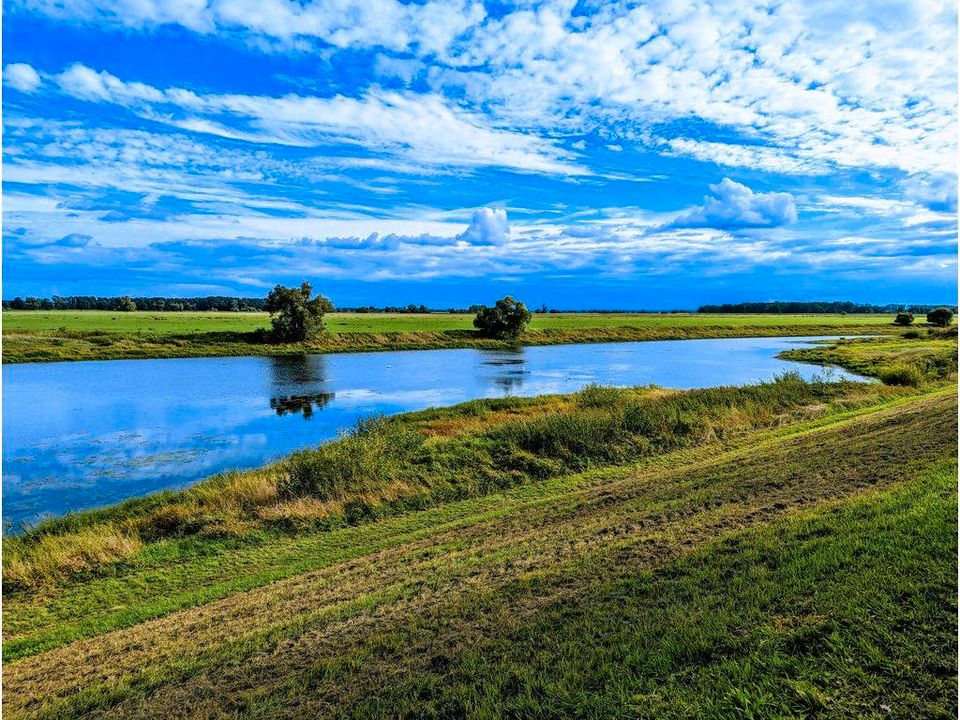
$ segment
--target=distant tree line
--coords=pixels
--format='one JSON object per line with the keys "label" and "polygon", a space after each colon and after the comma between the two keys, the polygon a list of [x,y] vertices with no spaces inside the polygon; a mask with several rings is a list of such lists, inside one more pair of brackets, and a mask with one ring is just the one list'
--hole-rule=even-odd
{"label": "distant tree line", "polygon": [[848,302],[793,302],[774,301],[770,302],[750,302],[715,305],[705,305],[698,308],[697,313],[716,313],[733,314],[740,313],[763,314],[779,314],[808,313],[888,314],[899,313],[924,314],[941,307],[937,305],[915,305],[896,304],[876,305]]}
{"label": "distant tree line", "polygon": [[32,297],[16,297],[11,300],[2,300],[2,307],[6,310],[92,310],[125,311],[139,310],[146,311],[227,311],[244,312],[263,311],[266,302],[265,298],[242,298],[222,296],[211,296],[190,298],[170,297],[136,297],[126,296],[112,297],[90,296],[61,296],[54,295],[52,299]]}

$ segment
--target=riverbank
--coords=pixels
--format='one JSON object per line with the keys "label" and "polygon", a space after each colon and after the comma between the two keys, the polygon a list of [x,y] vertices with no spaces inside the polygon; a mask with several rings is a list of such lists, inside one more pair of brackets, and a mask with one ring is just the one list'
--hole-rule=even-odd
{"label": "riverbank", "polygon": [[[849,717],[875,714],[886,704],[908,717],[956,713],[956,370],[926,371],[920,386],[806,382],[790,377],[757,386],[691,391],[591,388],[572,395],[476,401],[361,425],[347,438],[258,471],[221,475],[183,492],[167,493],[57,520],[4,543],[4,709],[11,717],[414,716],[569,715],[589,711],[604,717],[822,714]],[[905,355],[898,339],[851,343],[879,369],[895,361],[930,368],[925,358],[941,354],[937,341],[918,340]],[[878,646],[893,649],[877,662]]]}
{"label": "riverbank", "polygon": [[327,331],[310,343],[274,344],[263,342],[255,331],[269,326],[265,313],[141,313],[20,311],[3,313],[3,363],[234,356],[278,356],[303,354],[432,349],[479,348],[489,349],[560,344],[805,335],[862,335],[898,332],[888,316],[653,314],[554,314],[535,316],[528,331],[517,341],[502,341],[483,338],[472,327],[472,315],[434,314],[427,315],[334,313],[326,318]]}
{"label": "riverbank", "polygon": [[[318,532],[174,538],[145,547],[111,571],[65,581],[39,595],[11,595],[5,603],[4,705],[10,717],[138,716],[207,717],[223,713],[298,717],[331,714],[361,717],[427,716],[465,713],[480,706],[490,717],[533,708],[550,715],[564,715],[572,704],[588,704],[607,718],[631,715],[685,716],[691,708],[763,708],[774,715],[816,706],[857,717],[891,701],[908,716],[954,712],[956,564],[955,528],[956,466],[940,442],[956,435],[956,396],[951,392],[913,398],[884,408],[744,437],[732,446],[668,453],[656,461],[566,476],[428,509]],[[875,663],[875,644],[898,648],[892,663]],[[903,462],[903,435],[910,437],[908,462]]]}

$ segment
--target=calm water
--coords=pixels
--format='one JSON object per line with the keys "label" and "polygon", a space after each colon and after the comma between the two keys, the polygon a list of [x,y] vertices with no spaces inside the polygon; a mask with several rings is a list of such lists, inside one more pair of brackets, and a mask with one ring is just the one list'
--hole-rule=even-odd
{"label": "calm water", "polygon": [[[259,466],[295,450],[327,440],[365,414],[408,411],[484,397],[572,392],[590,383],[626,386],[652,383],[669,387],[686,388],[758,382],[792,369],[809,378],[825,369],[776,359],[778,352],[813,338],[749,338],[527,347],[516,351],[448,350],[319,355],[291,358],[213,358],[4,365],[3,375],[3,519],[14,526],[42,515],[98,506],[166,488],[181,488],[219,470]],[[833,378],[854,377],[839,370],[830,370]]]}

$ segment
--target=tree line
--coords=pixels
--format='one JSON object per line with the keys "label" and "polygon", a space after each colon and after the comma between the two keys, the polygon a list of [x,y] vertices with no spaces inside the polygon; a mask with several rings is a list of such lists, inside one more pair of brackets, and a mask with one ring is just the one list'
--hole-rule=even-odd
{"label": "tree line", "polygon": [[266,300],[262,298],[243,298],[223,296],[212,296],[188,298],[176,297],[144,297],[122,296],[113,297],[91,296],[59,296],[55,295],[51,298],[21,297],[1,301],[4,310],[53,310],[158,311],[219,311],[252,312],[264,310]]}
{"label": "tree line", "polygon": [[[715,305],[703,305],[698,308],[697,313],[712,313],[735,314],[739,313],[764,314],[830,313],[835,314],[845,313],[850,314],[893,314],[899,312],[924,314],[942,306],[936,305],[925,305],[915,304],[911,305],[899,304],[873,305],[846,301],[824,302],[772,301],[768,302],[746,302]],[[952,311],[956,312],[955,306]]]}

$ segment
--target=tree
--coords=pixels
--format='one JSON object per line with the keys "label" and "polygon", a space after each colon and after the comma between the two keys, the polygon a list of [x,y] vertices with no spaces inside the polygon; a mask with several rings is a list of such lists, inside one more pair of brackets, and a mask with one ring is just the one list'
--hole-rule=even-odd
{"label": "tree", "polygon": [[907,312],[898,312],[895,318],[894,324],[900,326],[907,326],[911,325],[914,321],[914,314]]}
{"label": "tree", "polygon": [[493,307],[480,306],[473,323],[485,336],[503,339],[515,338],[522,333],[532,317],[530,312],[522,302],[514,300],[512,296],[506,296],[496,302]]}
{"label": "tree", "polygon": [[333,303],[321,294],[311,300],[312,286],[307,282],[303,282],[299,288],[290,288],[278,285],[268,294],[264,308],[270,314],[273,328],[273,340],[279,342],[301,342],[323,330],[323,315],[333,310]]}
{"label": "tree", "polygon": [[949,325],[953,317],[953,313],[949,308],[941,307],[928,312],[926,316],[927,322],[940,327],[945,327]]}
{"label": "tree", "polygon": [[127,312],[137,311],[137,305],[131,297],[127,296],[123,296],[118,299],[117,310]]}

